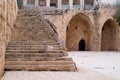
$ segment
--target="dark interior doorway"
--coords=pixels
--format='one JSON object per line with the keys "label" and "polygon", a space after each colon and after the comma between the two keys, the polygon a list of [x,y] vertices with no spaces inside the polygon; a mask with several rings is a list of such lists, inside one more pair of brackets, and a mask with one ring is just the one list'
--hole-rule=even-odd
{"label": "dark interior doorway", "polygon": [[79,51],[85,51],[86,49],[85,50],[86,46],[85,40],[81,39],[83,40],[80,40],[79,45],[78,47]]}

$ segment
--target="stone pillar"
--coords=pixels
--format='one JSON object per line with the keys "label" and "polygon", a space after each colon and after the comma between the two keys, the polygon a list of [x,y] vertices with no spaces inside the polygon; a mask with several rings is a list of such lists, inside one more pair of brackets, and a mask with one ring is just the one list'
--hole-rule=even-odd
{"label": "stone pillar", "polygon": [[46,7],[50,7],[50,0],[46,0]]}
{"label": "stone pillar", "polygon": [[69,0],[69,5],[70,9],[73,9],[73,0]]}
{"label": "stone pillar", "polygon": [[23,0],[23,6],[27,5],[27,0]]}
{"label": "stone pillar", "polygon": [[84,8],[84,0],[80,0],[80,10],[83,10]]}
{"label": "stone pillar", "polygon": [[61,9],[62,7],[62,0],[58,0],[58,8]]}
{"label": "stone pillar", "polygon": [[81,1],[83,2],[82,5],[83,3],[82,7],[83,5],[83,9],[84,11],[85,4],[85,0]]}
{"label": "stone pillar", "polygon": [[39,1],[37,0],[35,0],[35,6],[39,6]]}

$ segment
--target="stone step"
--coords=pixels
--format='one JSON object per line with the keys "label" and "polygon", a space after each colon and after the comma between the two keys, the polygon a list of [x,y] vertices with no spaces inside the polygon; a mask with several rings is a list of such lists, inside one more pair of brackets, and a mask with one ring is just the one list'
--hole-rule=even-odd
{"label": "stone step", "polygon": [[74,64],[74,62],[72,61],[7,61],[6,60],[5,65],[65,65]]}
{"label": "stone step", "polygon": [[50,48],[54,50],[63,50],[63,47],[59,46],[44,46],[46,45],[42,46],[43,45],[35,46],[20,46],[22,45],[18,46],[20,45],[10,46],[8,45],[6,50],[46,50]]}
{"label": "stone step", "polygon": [[10,43],[7,45],[11,46],[18,45],[22,45],[20,46],[24,45],[22,46],[27,45],[58,45],[58,43]]}
{"label": "stone step", "polygon": [[8,45],[6,46],[10,48],[13,47],[46,47],[50,46],[55,47],[63,47],[59,45],[23,45],[19,44],[17,45]]}
{"label": "stone step", "polygon": [[6,53],[64,53],[64,51],[62,50],[6,50]]}
{"label": "stone step", "polygon": [[59,56],[60,57],[67,56],[69,54],[67,53],[6,53],[6,57],[5,55],[6,58],[11,57],[55,57]]}
{"label": "stone step", "polygon": [[49,42],[37,41],[12,41],[11,43],[10,41],[8,45],[58,45],[58,43],[56,42]]}
{"label": "stone step", "polygon": [[73,61],[72,58],[68,57],[46,57],[48,56],[42,57],[13,57],[9,56],[11,57],[7,57],[6,56],[5,61]]}
{"label": "stone step", "polygon": [[5,70],[19,70],[32,71],[75,71],[75,69],[74,64],[71,64],[67,65],[5,65]]}

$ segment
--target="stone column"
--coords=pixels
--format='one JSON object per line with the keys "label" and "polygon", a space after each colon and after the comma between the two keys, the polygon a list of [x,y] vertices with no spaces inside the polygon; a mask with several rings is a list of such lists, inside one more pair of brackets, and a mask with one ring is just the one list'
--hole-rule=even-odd
{"label": "stone column", "polygon": [[61,9],[62,7],[62,0],[58,0],[58,8]]}
{"label": "stone column", "polygon": [[83,10],[84,8],[84,0],[80,0],[80,10]]}
{"label": "stone column", "polygon": [[83,9],[84,11],[85,4],[85,0],[83,0]]}
{"label": "stone column", "polygon": [[37,0],[35,0],[35,6],[38,6],[39,5],[39,1]]}
{"label": "stone column", "polygon": [[69,5],[70,9],[73,9],[73,0],[69,0]]}
{"label": "stone column", "polygon": [[46,0],[46,7],[50,7],[50,0]]}
{"label": "stone column", "polygon": [[27,0],[23,0],[23,6],[27,5]]}

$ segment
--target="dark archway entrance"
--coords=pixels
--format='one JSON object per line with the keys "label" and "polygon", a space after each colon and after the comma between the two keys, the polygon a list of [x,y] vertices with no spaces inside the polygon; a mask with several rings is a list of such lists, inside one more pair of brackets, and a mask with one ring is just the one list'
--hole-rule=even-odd
{"label": "dark archway entrance", "polygon": [[[85,15],[81,13],[76,15],[69,21],[69,23],[66,29],[66,46],[68,51],[79,51],[77,50],[81,51],[85,50],[90,51],[91,49],[91,41],[92,35],[92,31],[91,27],[92,29],[92,24],[88,16]],[[83,45],[83,47],[83,48],[81,47],[77,45]],[[82,42],[80,43],[79,44],[80,40],[82,40]],[[82,38],[83,39],[85,40],[83,42]],[[83,50],[84,47],[86,48],[84,49]]]}
{"label": "dark archway entrance", "polygon": [[86,49],[86,43],[83,39],[81,40],[80,41],[78,46],[78,48],[79,46],[78,51],[85,51]]}
{"label": "dark archway entrance", "polygon": [[104,24],[102,28],[101,41],[101,51],[115,51],[115,35],[116,37],[115,28],[115,22],[113,20],[109,19],[110,20],[107,20]]}

